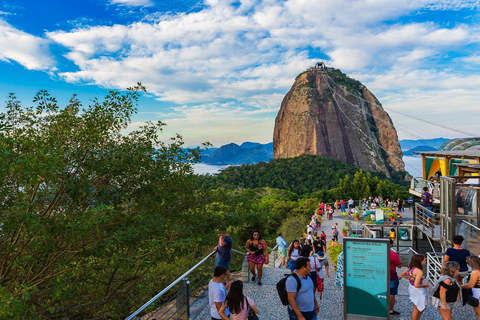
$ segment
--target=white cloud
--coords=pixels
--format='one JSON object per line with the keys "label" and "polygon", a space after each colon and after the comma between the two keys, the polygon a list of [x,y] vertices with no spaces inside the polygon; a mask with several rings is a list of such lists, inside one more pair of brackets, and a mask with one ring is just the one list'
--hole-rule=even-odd
{"label": "white cloud", "polygon": [[154,6],[154,3],[150,0],[111,0],[111,3],[114,4],[122,5],[127,6],[135,7],[139,6],[148,7]]}
{"label": "white cloud", "polygon": [[[203,2],[202,9],[194,12],[177,14],[150,14],[143,20],[127,25],[79,27],[69,31],[60,30],[47,33],[49,39],[67,50],[65,57],[77,65],[79,70],[61,70],[58,74],[68,82],[93,84],[104,87],[123,89],[140,80],[157,99],[186,105],[163,115],[170,128],[181,127],[185,135],[200,141],[211,140],[196,137],[195,132],[220,132],[216,138],[223,139],[222,131],[234,135],[238,133],[272,130],[275,110],[291,86],[296,75],[322,58],[327,64],[341,69],[366,84],[374,93],[389,103],[398,95],[406,97],[398,104],[419,107],[410,96],[427,101],[430,108],[439,101],[439,114],[447,114],[449,110],[446,103],[453,92],[465,93],[462,103],[476,106],[474,91],[480,83],[478,77],[453,68],[444,61],[443,56],[456,56],[478,51],[478,30],[464,21],[450,21],[446,23],[432,22],[424,11],[470,9],[477,7],[478,1],[442,0],[324,0],[320,1],[302,0],[209,0]],[[114,0],[110,3],[132,6],[148,6],[154,3],[150,0]],[[456,59],[462,63],[480,63],[480,57],[474,55]],[[251,129],[249,121],[255,124],[263,129]],[[260,117],[273,114],[271,119]]]}
{"label": "white cloud", "polygon": [[15,28],[0,18],[0,60],[7,61],[14,61],[22,65],[26,68],[32,70],[48,70],[53,68],[54,61],[51,55],[50,56],[48,45],[46,40],[29,34]]}

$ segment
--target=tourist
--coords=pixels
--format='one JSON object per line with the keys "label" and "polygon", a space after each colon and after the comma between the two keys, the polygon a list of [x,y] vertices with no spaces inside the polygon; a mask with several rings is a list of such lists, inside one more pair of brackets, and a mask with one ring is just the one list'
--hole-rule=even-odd
{"label": "tourist", "polygon": [[326,252],[326,242],[324,241],[322,235],[321,237],[317,237],[314,241],[313,245],[314,253],[317,254]]}
{"label": "tourist", "polygon": [[334,212],[333,208],[329,205],[327,208],[328,212],[328,219],[331,220],[333,219],[333,212]]}
{"label": "tourist", "polygon": [[314,232],[310,231],[308,232],[307,241],[310,240],[311,244],[310,242],[310,246],[312,244],[314,240],[313,233]]}
{"label": "tourist", "polygon": [[337,227],[336,226],[332,226],[332,233],[333,241],[338,241],[338,236],[339,232]]}
{"label": "tourist", "polygon": [[340,204],[339,200],[336,200],[335,202],[335,206],[336,210],[339,210],[340,208]]}
{"label": "tourist", "polygon": [[[318,276],[321,282],[322,281],[323,283],[326,274],[327,277],[330,277],[329,272],[329,268],[328,259],[326,258],[326,254],[323,252],[321,252],[316,255],[316,256],[320,262],[320,269],[318,272]],[[325,268],[325,272],[323,271]]]}
{"label": "tourist", "polygon": [[461,298],[461,289],[460,284],[456,281],[454,277],[458,274],[460,266],[457,262],[449,261],[442,265],[441,274],[442,275],[431,289],[432,297],[432,305],[438,308],[440,314],[443,320],[452,320],[452,316],[453,306],[455,302]]}
{"label": "tourist", "polygon": [[295,265],[296,261],[300,255],[301,249],[300,244],[298,239],[294,239],[288,251],[287,259],[286,263],[286,267],[291,270],[292,274],[295,270]]}
{"label": "tourist", "polygon": [[320,269],[320,262],[316,256],[315,255],[311,255],[311,249],[307,247],[303,247],[300,254],[301,256],[309,259],[311,267],[310,276],[314,284],[314,290],[315,292],[318,285],[317,277],[317,273]]}
{"label": "tourist", "polygon": [[290,320],[317,320],[317,313],[319,312],[319,308],[315,298],[313,282],[309,275],[311,270],[310,259],[303,257],[299,257],[296,261],[295,272],[301,283],[299,290],[297,292],[297,280],[292,276],[288,277],[286,281],[286,288],[288,296],[289,305],[287,308]]}
{"label": "tourist", "polygon": [[[424,187],[423,189],[424,193],[422,193],[421,198],[423,207],[424,207],[429,210],[432,211],[433,207],[433,199],[432,195],[427,191],[429,191],[428,187]],[[431,215],[427,213],[427,214],[431,219]]]}
{"label": "tourist", "polygon": [[[224,266],[220,265],[216,267],[215,266],[213,279],[209,282],[208,289],[209,298],[210,312],[212,320],[220,320],[222,319],[219,313],[220,309],[221,309],[226,297],[226,289],[230,288],[232,283],[230,282],[224,285],[227,273],[227,270]],[[228,318],[229,313],[228,308],[224,312]]]}
{"label": "tourist", "polygon": [[429,285],[425,280],[425,276],[423,271],[423,267],[426,263],[426,259],[424,255],[418,254],[413,255],[407,268],[402,272],[401,277],[409,280],[410,285],[409,286],[408,291],[410,295],[410,299],[413,303],[412,320],[419,320],[428,303],[427,288]]}
{"label": "tourist", "polygon": [[396,268],[401,268],[402,264],[400,259],[397,253],[392,250],[393,244],[394,243],[390,238],[390,297],[390,301],[389,305],[390,315],[400,315],[400,312],[394,311],[394,307],[396,299],[396,295],[398,294],[399,280]]}
{"label": "tourist", "polygon": [[413,208],[413,197],[411,196],[408,198],[409,208]]}
{"label": "tourist", "polygon": [[[334,281],[334,286],[339,286],[343,291],[344,283],[344,263],[343,252],[341,252],[337,257],[336,274],[335,283]],[[343,298],[342,300],[342,304],[344,302]]]}
{"label": "tourist", "polygon": [[[472,269],[469,282],[466,284],[461,286],[462,289],[472,289],[473,297],[478,300],[480,300],[480,258],[476,256],[470,256],[466,258],[468,264]],[[474,308],[478,320],[480,320],[480,305],[476,305],[478,306]]]}
{"label": "tourist", "polygon": [[404,204],[403,199],[402,201],[399,197],[397,200],[397,202],[398,212],[400,213],[404,212]]}
{"label": "tourist", "polygon": [[348,206],[349,212],[351,212],[354,206],[354,202],[353,198],[350,198],[348,201]]}
{"label": "tourist", "polygon": [[230,319],[226,313],[225,315],[225,311],[229,311],[231,315],[231,320],[249,320],[248,319],[249,310],[251,310],[258,315],[259,311],[254,304],[253,300],[249,297],[243,296],[243,283],[239,280],[235,280],[231,285],[230,290],[226,296],[225,300],[222,306],[219,311],[219,314],[223,320],[230,320]]}
{"label": "tourist", "polygon": [[226,281],[229,282],[230,280],[229,264],[232,256],[231,253],[233,242],[231,237],[225,232],[220,232],[218,235],[219,239],[217,248],[218,260],[217,264],[222,265],[226,267],[227,271]]}
{"label": "tourist", "polygon": [[283,237],[283,233],[279,233],[277,239],[276,237],[276,242],[278,246],[278,250],[277,250],[281,258],[283,267],[284,266],[286,266],[285,259],[287,256],[287,252],[288,244],[284,238]]}
{"label": "tourist", "polygon": [[326,244],[327,238],[327,237],[324,231],[321,231],[320,239],[321,238]]}
{"label": "tourist", "polygon": [[[268,264],[269,262],[268,248],[266,243],[263,239],[259,231],[254,231],[250,239],[246,243],[245,249],[248,253],[247,258],[248,263],[249,261],[249,269],[252,274],[252,281],[256,281],[255,280],[258,273],[258,285],[262,285],[261,278],[262,280],[263,264]],[[254,270],[256,265],[256,271]]]}
{"label": "tourist", "polygon": [[344,200],[340,200],[341,209],[342,213],[345,213],[346,211],[345,206],[345,202]]}
{"label": "tourist", "polygon": [[310,251],[311,253],[313,250],[313,244],[310,238],[309,237],[306,241],[306,243],[302,248],[303,251],[303,248],[308,248]]}
{"label": "tourist", "polygon": [[466,258],[471,255],[469,250],[461,248],[461,246],[464,240],[463,236],[459,235],[455,235],[452,240],[454,247],[452,248],[448,248],[445,253],[443,264],[449,261],[454,261],[460,264],[460,272],[456,276],[456,280],[461,284],[464,277],[468,276],[468,268]]}

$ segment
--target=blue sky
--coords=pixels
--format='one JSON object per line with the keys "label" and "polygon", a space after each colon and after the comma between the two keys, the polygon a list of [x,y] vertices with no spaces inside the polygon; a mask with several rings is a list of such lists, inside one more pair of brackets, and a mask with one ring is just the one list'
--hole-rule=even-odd
{"label": "blue sky", "polygon": [[298,74],[319,61],[339,69],[363,83],[376,95],[392,118],[401,139],[445,137],[465,137],[457,133],[425,123],[395,112],[397,111],[479,135],[480,85],[480,46],[479,1],[333,0],[230,0],[178,1],[135,0],[35,1],[7,0],[0,3],[0,97],[6,100],[8,92],[15,92],[26,106],[38,90],[46,89],[63,104],[76,92],[85,105],[94,97],[104,97],[110,89],[121,90],[140,81],[147,87],[148,94],[142,98],[138,114],[134,117],[131,129],[153,120],[166,121],[165,140],[176,132],[182,135],[189,146],[210,140],[216,147],[231,142],[255,141],[264,143],[272,141],[274,121],[282,100]]}

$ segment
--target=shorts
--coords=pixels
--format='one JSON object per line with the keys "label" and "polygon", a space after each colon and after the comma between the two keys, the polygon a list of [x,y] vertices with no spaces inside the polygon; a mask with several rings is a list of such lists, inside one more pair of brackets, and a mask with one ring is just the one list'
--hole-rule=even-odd
{"label": "shorts", "polygon": [[263,263],[267,260],[266,259],[264,254],[256,255],[248,254],[247,257],[247,261],[250,262],[251,262],[256,265],[265,264]]}
{"label": "shorts", "polygon": [[219,266],[223,266],[228,270],[229,270],[229,266],[230,260],[226,260],[218,259],[217,263],[218,263]]}
{"label": "shorts", "polygon": [[393,279],[391,280],[390,281],[390,295],[396,295],[398,294],[399,280],[400,279]]}
{"label": "shorts", "polygon": [[278,250],[279,256],[283,258],[286,258],[287,256],[287,251],[286,249],[284,250]]}
{"label": "shorts", "polygon": [[292,259],[290,259],[288,263],[288,269],[294,272],[296,269],[296,261]]}
{"label": "shorts", "polygon": [[[431,297],[432,304],[434,307],[441,308],[442,304],[441,299],[435,297]],[[449,310],[453,308],[454,302],[447,302],[446,305],[447,309],[449,309]]]}
{"label": "shorts", "polygon": [[[301,310],[301,313],[306,320],[317,320],[317,315],[314,311],[306,312],[302,312]],[[289,307],[287,307],[288,312],[289,316],[289,320],[298,320],[298,318],[294,311]]]}

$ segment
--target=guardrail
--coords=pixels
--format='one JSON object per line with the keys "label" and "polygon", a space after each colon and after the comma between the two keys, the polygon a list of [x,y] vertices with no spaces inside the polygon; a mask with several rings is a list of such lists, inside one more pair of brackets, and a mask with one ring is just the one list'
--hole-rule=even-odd
{"label": "guardrail", "polygon": [[430,192],[434,198],[439,199],[440,197],[440,183],[436,181],[422,179],[413,177],[411,181],[410,189],[420,193],[424,193],[423,189],[424,187],[428,187]]}
{"label": "guardrail", "polygon": [[435,252],[427,252],[426,255],[426,259],[427,259],[425,276],[427,281],[432,285],[439,279],[441,275],[440,273],[445,253]]}
{"label": "guardrail", "polygon": [[460,226],[460,230],[458,233],[462,235],[465,239],[464,243],[465,245],[465,249],[467,249],[474,255],[479,255],[480,253],[480,228],[472,224],[465,220],[461,219],[463,221],[462,222]]}
{"label": "guardrail", "polygon": [[[193,267],[183,274],[145,304],[125,319],[127,320],[140,319],[136,317],[150,307],[151,316],[147,319],[173,319],[186,320],[191,319],[191,307],[195,300],[201,296],[206,290],[217,260],[216,255],[216,251],[213,251]],[[242,265],[242,281],[248,281],[248,264],[246,260],[247,253],[232,248],[231,252],[245,256]],[[277,256],[276,250],[278,245],[273,248],[267,248],[271,251],[269,265],[271,267],[275,267]],[[168,299],[157,306],[155,302],[166,296],[170,291],[170,294]],[[171,292],[175,287],[176,293]]]}
{"label": "guardrail", "polygon": [[415,220],[414,222],[422,231],[424,233],[433,239],[440,237],[440,230],[436,230],[435,225],[436,227],[436,220],[437,214],[432,211],[424,207],[421,204],[417,203],[415,205]]}

